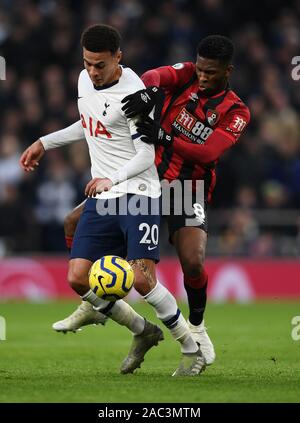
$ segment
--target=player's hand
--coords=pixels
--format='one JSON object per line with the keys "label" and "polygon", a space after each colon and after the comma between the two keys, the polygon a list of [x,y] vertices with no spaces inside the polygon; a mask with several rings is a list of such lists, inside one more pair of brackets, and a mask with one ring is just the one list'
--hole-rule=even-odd
{"label": "player's hand", "polygon": [[102,178],[104,179],[100,179],[96,186],[96,192],[99,193],[103,192],[104,191],[108,191],[112,188],[113,184],[113,183],[110,179],[106,178]]}
{"label": "player's hand", "polygon": [[169,134],[160,126],[159,122],[154,120],[148,117],[142,121],[138,121],[136,125],[139,134],[142,135],[141,141],[145,142],[149,144],[162,145],[165,147],[170,147],[173,142],[173,137]]}
{"label": "player's hand", "polygon": [[151,86],[144,89],[136,92],[125,97],[121,102],[126,104],[122,108],[127,118],[131,118],[138,115],[148,115],[157,103],[157,101],[161,99],[162,93],[162,88]]}
{"label": "player's hand", "polygon": [[89,197],[94,197],[98,193],[100,193],[104,191],[109,191],[113,185],[113,183],[110,179],[106,178],[93,178],[86,186],[85,191],[85,195]]}
{"label": "player's hand", "polygon": [[45,154],[45,150],[41,141],[39,140],[38,140],[31,145],[23,152],[19,161],[20,165],[21,166],[23,170],[28,171],[27,172],[35,170],[35,168],[39,165],[39,161],[43,156]]}

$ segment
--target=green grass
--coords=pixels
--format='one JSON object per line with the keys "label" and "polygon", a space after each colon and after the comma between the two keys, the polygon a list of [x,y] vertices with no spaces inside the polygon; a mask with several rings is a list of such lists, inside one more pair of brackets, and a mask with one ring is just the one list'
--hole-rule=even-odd
{"label": "green grass", "polygon": [[[50,328],[53,322],[68,315],[74,308],[74,303],[60,303],[38,304],[16,303],[0,304],[0,314],[7,319],[7,341],[0,341],[0,402],[96,402],[100,403],[123,402],[184,402],[300,402],[300,372],[299,363],[300,341],[296,342],[291,339],[291,318],[300,314],[300,303],[263,303],[247,305],[226,304],[222,305],[209,305],[206,317],[209,333],[216,347],[217,359],[214,365],[208,368],[201,376],[193,378],[171,378],[180,358],[179,346],[173,341],[165,328],[165,341],[149,352],[141,369],[134,375],[119,375],[119,367],[130,346],[131,336],[127,329],[109,321],[106,326],[91,326],[76,334],[57,334]],[[135,309],[157,322],[150,307],[136,303]],[[186,312],[186,305],[182,309]]]}

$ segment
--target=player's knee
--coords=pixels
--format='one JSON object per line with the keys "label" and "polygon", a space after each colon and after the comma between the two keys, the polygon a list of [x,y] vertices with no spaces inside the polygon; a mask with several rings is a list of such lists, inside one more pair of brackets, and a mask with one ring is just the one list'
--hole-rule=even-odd
{"label": "player's knee", "polygon": [[205,253],[204,249],[199,248],[195,251],[188,253],[181,258],[181,262],[183,273],[187,276],[192,277],[196,277],[200,275],[203,271],[204,269],[204,263]]}
{"label": "player's knee", "polygon": [[135,276],[134,287],[139,294],[143,296],[147,294],[151,291],[151,287],[148,280],[140,275],[137,275]]}
{"label": "player's knee", "polygon": [[87,275],[83,274],[75,268],[70,268],[68,274],[68,282],[72,289],[81,295],[85,293],[88,284],[87,283]]}
{"label": "player's knee", "polygon": [[134,285],[135,288],[138,293],[143,296],[147,294],[155,287],[156,283],[156,278],[153,276],[143,260],[131,260],[130,263],[134,271],[135,276]]}

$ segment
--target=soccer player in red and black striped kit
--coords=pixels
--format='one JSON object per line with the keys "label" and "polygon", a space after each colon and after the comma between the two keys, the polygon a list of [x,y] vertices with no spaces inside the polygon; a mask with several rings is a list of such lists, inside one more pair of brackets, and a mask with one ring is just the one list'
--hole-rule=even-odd
{"label": "soccer player in red and black striped kit", "polygon": [[[123,110],[128,118],[142,114],[148,115],[154,106],[159,106],[163,92],[164,98],[160,120],[153,120],[149,118],[138,124],[139,132],[147,136],[157,146],[156,155],[156,164],[160,178],[170,181],[176,180],[204,180],[205,205],[210,202],[216,182],[216,166],[221,155],[236,143],[250,120],[249,109],[230,88],[228,80],[233,68],[232,61],[234,48],[231,39],[220,35],[212,35],[203,39],[198,46],[196,63],[189,62],[179,63],[173,66],[166,66],[151,70],[143,74],[142,79],[147,88],[125,98]],[[182,268],[189,306],[189,316],[188,323],[196,341],[200,343],[200,347],[208,365],[213,363],[215,356],[214,349],[205,329],[203,317],[206,305],[208,276],[204,266],[204,262],[207,239],[207,220],[205,207],[205,218],[202,224],[186,227],[186,214],[167,216],[170,239],[176,249]],[[68,235],[72,236],[76,223],[76,214],[81,213],[79,209],[67,218],[65,227]]]}
{"label": "soccer player in red and black striped kit", "polygon": [[[157,68],[146,72],[141,78],[148,88],[125,98],[125,113],[129,117],[142,113],[148,113],[150,108],[157,102],[162,89],[165,96],[160,121],[145,120],[138,125],[139,132],[147,136],[157,145],[156,156],[156,165],[160,178],[172,181],[176,179],[183,180],[204,180],[204,204],[210,203],[216,180],[216,166],[221,155],[236,143],[249,121],[250,117],[249,109],[230,88],[228,80],[233,68],[232,61],[234,48],[231,39],[218,35],[212,35],[203,39],[198,46],[196,63],[189,62]],[[201,225],[192,227],[185,224],[187,215],[167,216],[170,239],[176,249],[182,268],[189,306],[189,324],[192,332],[201,345],[201,350],[208,364],[212,364],[215,357],[213,346],[205,330],[203,316],[206,305],[208,276],[204,266],[204,261],[207,238],[207,217]]]}

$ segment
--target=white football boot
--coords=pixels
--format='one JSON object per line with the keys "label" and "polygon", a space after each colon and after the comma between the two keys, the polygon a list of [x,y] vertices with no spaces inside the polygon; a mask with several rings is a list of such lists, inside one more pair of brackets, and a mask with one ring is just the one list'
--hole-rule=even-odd
{"label": "white football boot", "polygon": [[74,312],[69,316],[63,320],[55,322],[52,327],[55,331],[60,332],[66,333],[69,331],[75,332],[79,330],[83,326],[91,324],[95,324],[96,325],[100,324],[104,325],[108,317],[98,311],[94,311],[92,304],[86,301],[82,301],[82,302]]}
{"label": "white football boot", "polygon": [[172,375],[173,376],[195,376],[199,375],[205,370],[206,364],[205,359],[199,347],[198,351],[194,353],[186,353],[182,354],[181,360],[179,366]]}
{"label": "white football boot", "polygon": [[206,328],[204,325],[204,319],[201,324],[196,326],[192,324],[191,324],[188,319],[187,322],[193,338],[195,342],[199,344],[200,349],[205,359],[206,363],[207,366],[211,365],[215,360],[216,356],[214,349],[214,347],[207,333]]}
{"label": "white football boot", "polygon": [[142,362],[144,361],[144,357],[148,350],[152,348],[153,346],[157,346],[159,342],[163,340],[164,336],[162,330],[158,326],[151,323],[145,320],[145,327],[142,333],[138,335],[134,335],[131,347],[129,352],[127,356],[124,360],[121,366],[120,370],[122,374],[133,373],[135,369],[140,367]]}

